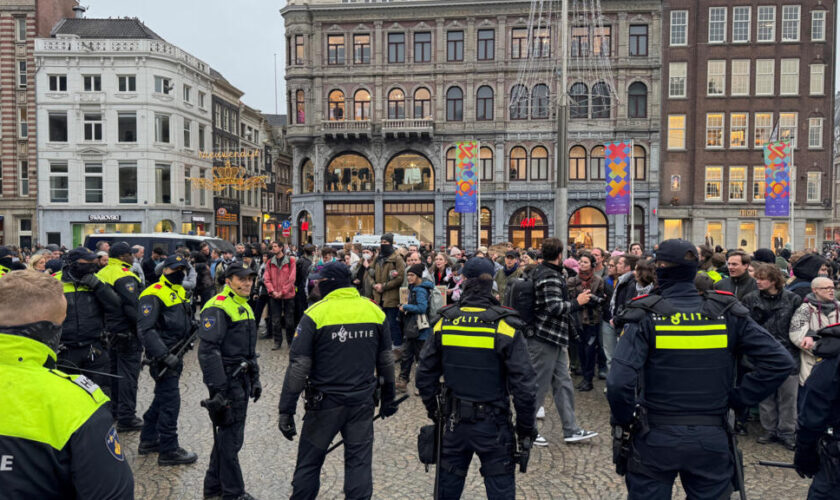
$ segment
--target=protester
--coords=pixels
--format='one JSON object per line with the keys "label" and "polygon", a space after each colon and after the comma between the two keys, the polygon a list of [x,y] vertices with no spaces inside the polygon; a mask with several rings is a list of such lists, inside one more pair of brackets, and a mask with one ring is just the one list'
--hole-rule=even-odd
{"label": "protester", "polygon": [[586,290],[590,292],[590,301],[586,304],[576,313],[581,327],[578,345],[578,356],[583,379],[577,387],[579,391],[585,392],[593,389],[593,381],[600,345],[599,341],[602,317],[601,307],[606,298],[605,286],[603,280],[594,273],[593,264],[595,259],[591,254],[585,253],[580,256],[578,261],[579,269],[578,275],[569,279],[568,284],[570,298],[575,299]]}
{"label": "protester", "polygon": [[[803,386],[816,362],[816,357],[812,351],[819,331],[823,328],[840,322],[840,303],[834,298],[834,284],[829,278],[817,277],[811,281],[811,292],[806,295],[802,304],[796,311],[791,319],[789,336],[792,343],[800,349],[800,358],[799,385]],[[791,290],[796,293],[799,290]]]}

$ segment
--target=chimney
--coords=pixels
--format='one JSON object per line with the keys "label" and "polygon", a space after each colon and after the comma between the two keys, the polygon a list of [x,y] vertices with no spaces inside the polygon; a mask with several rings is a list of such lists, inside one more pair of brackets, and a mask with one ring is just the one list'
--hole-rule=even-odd
{"label": "chimney", "polygon": [[75,18],[79,19],[84,18],[84,14],[87,10],[85,6],[77,5],[72,8],[75,14]]}

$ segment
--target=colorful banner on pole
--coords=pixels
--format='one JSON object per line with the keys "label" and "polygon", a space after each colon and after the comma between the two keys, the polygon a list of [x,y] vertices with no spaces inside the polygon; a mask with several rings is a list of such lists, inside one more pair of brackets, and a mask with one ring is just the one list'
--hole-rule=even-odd
{"label": "colorful banner on pole", "polygon": [[477,141],[456,142],[456,178],[455,211],[458,213],[473,213],[477,212],[478,172],[479,147]]}
{"label": "colorful banner on pole", "polygon": [[606,194],[606,214],[630,214],[631,181],[630,176],[630,165],[632,146],[631,140],[605,144]]}
{"label": "colorful banner on pole", "polygon": [[791,158],[790,141],[769,143],[764,149],[765,159],[765,216],[790,216],[790,177],[791,167],[790,162]]}

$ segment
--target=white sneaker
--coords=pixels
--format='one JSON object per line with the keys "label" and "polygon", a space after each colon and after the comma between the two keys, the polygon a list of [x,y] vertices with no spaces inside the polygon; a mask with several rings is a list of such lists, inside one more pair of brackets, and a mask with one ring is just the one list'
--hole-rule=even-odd
{"label": "white sneaker", "polygon": [[543,436],[539,435],[538,435],[534,441],[532,445],[544,447],[549,445],[547,441]]}
{"label": "white sneaker", "polygon": [[541,406],[538,410],[536,414],[536,418],[539,419],[544,419],[545,417],[545,412],[544,407]]}
{"label": "white sneaker", "polygon": [[599,433],[592,431],[588,431],[581,429],[580,430],[568,436],[564,436],[564,441],[568,443],[580,441],[590,439],[596,437]]}

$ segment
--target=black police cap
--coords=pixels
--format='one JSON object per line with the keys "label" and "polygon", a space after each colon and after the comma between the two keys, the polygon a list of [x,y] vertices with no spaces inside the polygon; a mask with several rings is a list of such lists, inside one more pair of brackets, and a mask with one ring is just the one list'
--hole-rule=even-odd
{"label": "black police cap", "polygon": [[309,280],[315,280],[324,279],[341,281],[350,279],[351,276],[349,268],[342,262],[336,261],[327,264],[316,273],[309,276]]}
{"label": "black police cap", "polygon": [[246,277],[253,276],[257,274],[254,270],[249,267],[244,267],[240,262],[235,262],[229,266],[225,274],[225,278],[229,278],[233,276]]}
{"label": "black police cap", "polygon": [[81,259],[84,260],[93,260],[97,259],[96,253],[89,249],[85,247],[77,247],[69,252],[67,255],[69,263],[75,262]]}
{"label": "black police cap", "polygon": [[655,261],[662,261],[680,265],[698,265],[697,247],[688,241],[680,239],[670,239],[664,241],[660,244],[655,256]]}
{"label": "black police cap", "polygon": [[172,255],[168,256],[164,262],[164,268],[173,269],[186,269],[188,262],[182,255],[176,253]]}
{"label": "black police cap", "polygon": [[118,242],[111,245],[109,252],[110,257],[118,258],[122,256],[128,255],[132,255],[132,250],[128,243],[124,242]]}
{"label": "black police cap", "polygon": [[462,275],[467,279],[480,277],[483,274],[488,274],[492,277],[495,273],[495,266],[488,259],[481,257],[473,257],[464,264],[462,271]]}

